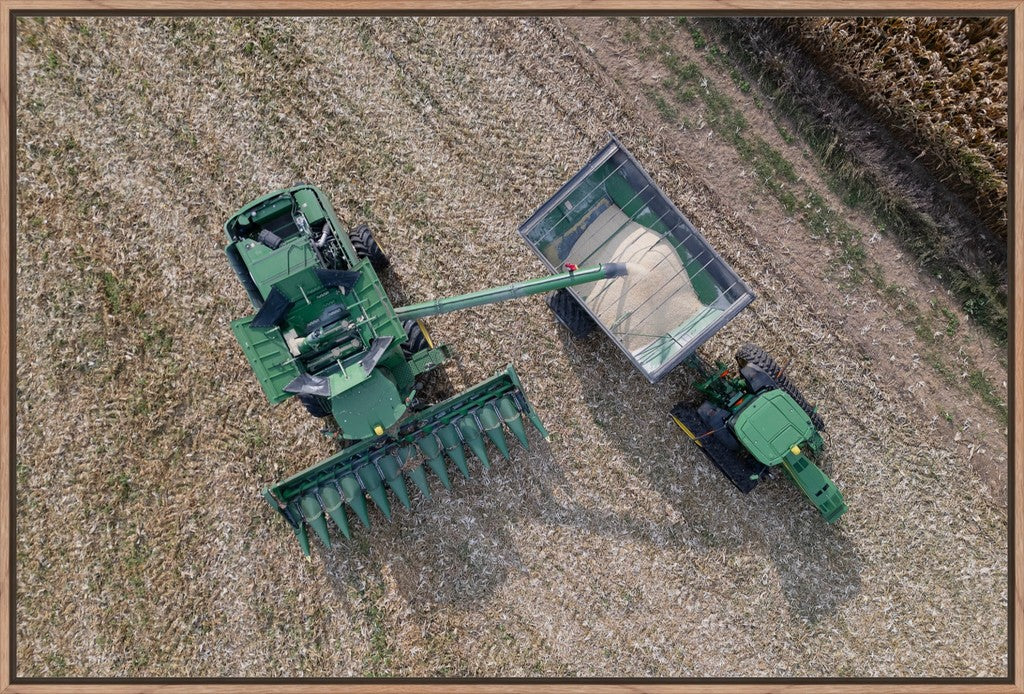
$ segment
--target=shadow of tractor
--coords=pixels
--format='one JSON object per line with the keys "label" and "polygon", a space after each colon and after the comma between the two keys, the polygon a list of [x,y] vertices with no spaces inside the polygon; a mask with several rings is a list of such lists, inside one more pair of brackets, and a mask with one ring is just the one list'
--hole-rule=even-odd
{"label": "shadow of tractor", "polygon": [[[661,493],[681,519],[665,532],[669,537],[686,537],[689,544],[699,549],[737,551],[746,546],[771,561],[782,592],[790,608],[804,619],[813,620],[833,612],[860,592],[863,561],[852,538],[844,529],[841,519],[836,525],[827,524],[794,484],[780,471],[746,495],[740,493],[720,471],[680,432],[668,412],[679,400],[699,397],[692,387],[693,374],[681,365],[659,383],[651,386],[610,342],[597,335],[578,342],[562,331],[563,343],[579,379],[581,395],[609,439],[632,463],[631,467]],[[830,450],[827,446],[821,461],[827,474]],[[632,405],[623,409],[623,401]]]}

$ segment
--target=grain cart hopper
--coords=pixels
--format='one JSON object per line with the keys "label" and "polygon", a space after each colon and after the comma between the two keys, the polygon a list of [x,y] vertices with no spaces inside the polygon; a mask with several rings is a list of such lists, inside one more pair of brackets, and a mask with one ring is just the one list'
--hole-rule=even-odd
{"label": "grain cart hopper", "polygon": [[704,403],[676,405],[671,415],[686,434],[743,493],[747,493],[775,467],[781,465],[828,521],[835,521],[846,509],[840,492],[809,456],[821,451],[823,422],[770,357],[758,348],[746,344],[736,355],[740,368],[735,374],[724,365],[713,368],[702,360],[696,350],[754,300],[755,295],[660,189],[623,145],[615,137],[518,229],[523,239],[552,271],[569,263],[581,265],[612,260],[627,263],[631,271],[623,278],[563,289],[550,296],[549,303],[557,318],[577,338],[600,328],[652,384],[683,363],[696,372],[695,389],[705,397]]}
{"label": "grain cart hopper", "polygon": [[486,468],[490,463],[485,441],[490,441],[504,457],[509,458],[505,427],[526,447],[526,420],[547,436],[546,430],[526,397],[513,366],[453,397],[428,407],[417,398],[418,378],[450,358],[448,348],[433,343],[420,320],[428,316],[621,276],[627,271],[622,263],[606,263],[446,299],[394,308],[376,275],[389,262],[365,225],[349,230],[341,222],[321,190],[308,184],[271,193],[246,205],[225,223],[227,257],[256,310],[254,315],[231,322],[232,328],[268,400],[274,404],[296,396],[313,416],[334,418],[348,447],[313,466],[264,490],[264,499],[288,521],[307,557],[310,553],[308,527],[329,547],[328,517],[346,537],[350,537],[350,511],[367,526],[371,523],[366,497],[389,519],[388,488],[403,505],[410,506],[408,481],[429,497],[426,469],[431,470],[446,488],[450,486],[446,457],[468,478],[466,447]]}

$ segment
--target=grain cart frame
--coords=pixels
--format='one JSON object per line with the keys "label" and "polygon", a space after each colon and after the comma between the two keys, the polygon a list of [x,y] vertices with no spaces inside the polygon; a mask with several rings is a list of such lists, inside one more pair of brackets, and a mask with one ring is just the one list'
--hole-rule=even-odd
{"label": "grain cart frame", "polygon": [[578,339],[599,328],[652,384],[683,364],[694,373],[693,389],[705,398],[702,403],[681,402],[671,410],[673,421],[744,495],[780,466],[829,522],[835,522],[847,509],[838,488],[812,461],[822,451],[824,422],[769,355],[755,345],[743,345],[737,353],[738,371],[724,364],[708,365],[697,350],[752,302],[756,295],[672,202],[615,136],[518,229],[525,242],[552,271],[567,262],[584,264],[610,257],[630,265],[630,274],[623,279],[564,289],[552,295],[548,302],[557,319]]}
{"label": "grain cart frame", "polygon": [[310,553],[308,527],[329,547],[328,517],[346,538],[351,535],[349,512],[370,526],[367,496],[387,519],[392,515],[387,489],[409,508],[408,480],[428,497],[427,469],[446,487],[450,487],[446,458],[468,478],[466,447],[486,467],[490,465],[487,440],[506,458],[510,456],[505,429],[527,447],[526,421],[548,436],[512,366],[456,396],[427,407],[418,400],[419,377],[452,357],[446,345],[435,345],[422,322],[424,317],[625,275],[624,264],[606,263],[499,287],[400,308],[393,307],[377,275],[389,262],[366,226],[346,228],[321,190],[305,184],[271,192],[239,209],[225,224],[227,257],[257,312],[230,325],[269,402],[275,404],[296,396],[313,416],[334,418],[343,441],[354,442],[327,459],[262,491],[265,499],[291,525],[305,555]]}

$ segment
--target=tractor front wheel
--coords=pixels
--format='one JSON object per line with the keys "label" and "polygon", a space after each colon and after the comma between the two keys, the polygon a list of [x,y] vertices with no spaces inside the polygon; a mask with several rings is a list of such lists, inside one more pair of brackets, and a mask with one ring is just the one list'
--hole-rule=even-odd
{"label": "tractor front wheel", "polygon": [[756,345],[748,343],[741,345],[736,354],[736,359],[741,369],[749,363],[759,367],[773,379],[783,391],[790,395],[797,404],[808,414],[817,430],[822,431],[826,428],[823,419],[789,379],[771,356],[764,350]]}
{"label": "tractor front wheel", "polygon": [[369,259],[375,271],[380,272],[387,268],[390,264],[390,260],[382,250],[375,240],[371,231],[366,224],[362,224],[349,232],[349,236],[358,257]]}

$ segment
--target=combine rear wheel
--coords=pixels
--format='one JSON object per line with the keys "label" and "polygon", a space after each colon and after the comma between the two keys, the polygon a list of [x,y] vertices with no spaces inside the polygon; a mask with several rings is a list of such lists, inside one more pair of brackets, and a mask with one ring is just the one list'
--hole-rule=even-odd
{"label": "combine rear wheel", "polygon": [[417,320],[407,320],[402,323],[408,339],[402,346],[402,350],[407,360],[417,353],[430,347],[421,327]]}
{"label": "combine rear wheel", "polygon": [[331,412],[330,404],[327,398],[321,396],[299,393],[296,396],[310,414],[314,417],[321,418],[329,416]]}
{"label": "combine rear wheel", "polygon": [[749,363],[759,367],[773,379],[781,389],[791,396],[796,403],[807,413],[816,428],[821,432],[826,428],[821,416],[816,412],[814,407],[807,401],[796,386],[792,384],[772,357],[760,347],[748,343],[742,345],[736,353],[736,359],[741,369]]}
{"label": "combine rear wheel", "polygon": [[390,261],[376,242],[369,228],[366,224],[362,224],[349,232],[349,236],[359,258],[366,258],[370,260],[371,264],[375,271],[380,272],[387,268],[390,264]]}
{"label": "combine rear wheel", "polygon": [[547,300],[548,304],[558,321],[569,330],[574,338],[581,339],[587,336],[595,329],[596,325],[594,321],[567,290],[561,289],[551,294]]}

